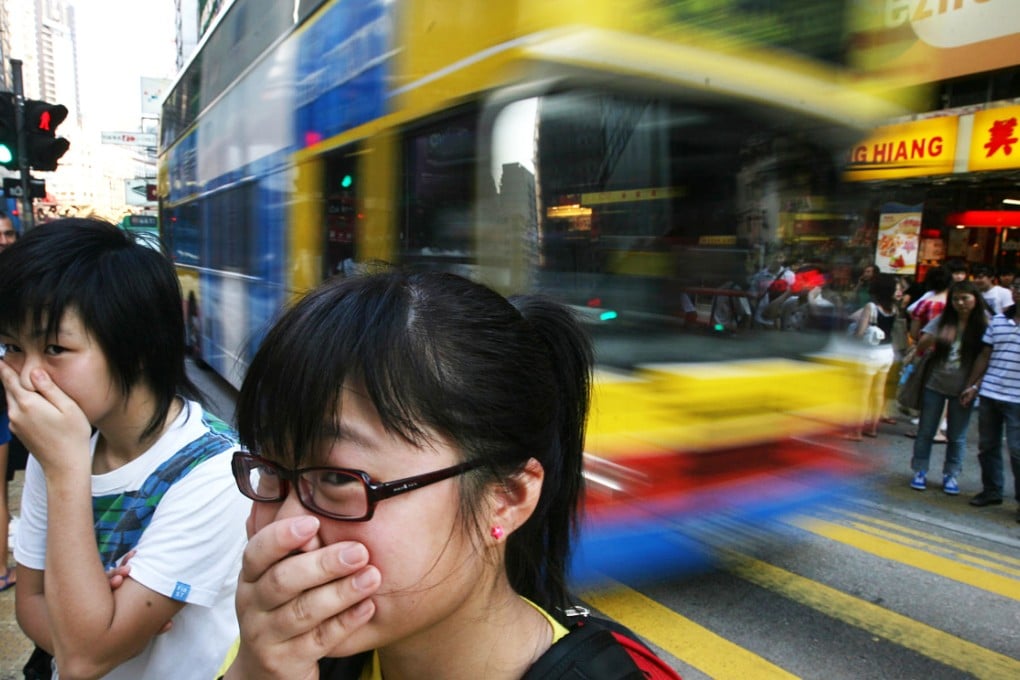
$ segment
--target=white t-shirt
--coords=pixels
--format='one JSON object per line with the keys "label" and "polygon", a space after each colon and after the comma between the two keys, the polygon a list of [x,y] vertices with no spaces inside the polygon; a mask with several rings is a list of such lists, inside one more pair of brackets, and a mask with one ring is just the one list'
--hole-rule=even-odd
{"label": "white t-shirt", "polygon": [[989,290],[982,292],[982,296],[990,308],[993,315],[1002,313],[1013,304],[1012,292],[1008,289],[998,285],[993,285]]}
{"label": "white t-shirt", "polygon": [[[105,678],[119,680],[213,678],[238,632],[234,604],[234,595],[246,538],[245,521],[252,503],[238,492],[230,468],[232,454],[237,448],[234,431],[191,401],[153,447],[128,464],[108,473],[92,476],[93,507],[108,505],[110,496],[137,497],[136,492],[157,468],[186,446],[203,451],[203,459],[165,491],[135,547],[137,552],[130,562],[130,578],[152,590],[186,604],[174,618],[170,632],[155,636],[140,654],[114,669]],[[45,568],[47,516],[46,488],[42,468],[34,458],[29,456],[21,502],[21,517],[13,551],[18,564],[41,571]],[[113,553],[119,561],[121,550],[114,548]],[[91,446],[94,453],[97,436],[93,436]]]}

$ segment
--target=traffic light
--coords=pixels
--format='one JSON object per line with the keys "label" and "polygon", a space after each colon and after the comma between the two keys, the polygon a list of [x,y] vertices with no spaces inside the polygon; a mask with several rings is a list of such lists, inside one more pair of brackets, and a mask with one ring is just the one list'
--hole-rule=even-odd
{"label": "traffic light", "polygon": [[29,167],[42,171],[52,171],[57,169],[59,159],[66,153],[70,146],[68,140],[55,136],[55,129],[67,118],[68,110],[65,106],[36,100],[26,100],[24,104],[24,128],[26,136],[26,147]]}
{"label": "traffic light", "polygon": [[0,166],[12,169],[18,169],[17,105],[14,93],[9,92],[0,92]]}

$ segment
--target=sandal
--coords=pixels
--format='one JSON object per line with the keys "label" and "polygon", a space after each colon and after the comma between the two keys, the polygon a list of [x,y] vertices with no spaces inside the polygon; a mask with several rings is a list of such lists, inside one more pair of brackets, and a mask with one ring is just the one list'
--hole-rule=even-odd
{"label": "sandal", "polygon": [[12,587],[16,584],[16,569],[11,567],[7,567],[6,571],[0,579],[0,592],[5,591]]}

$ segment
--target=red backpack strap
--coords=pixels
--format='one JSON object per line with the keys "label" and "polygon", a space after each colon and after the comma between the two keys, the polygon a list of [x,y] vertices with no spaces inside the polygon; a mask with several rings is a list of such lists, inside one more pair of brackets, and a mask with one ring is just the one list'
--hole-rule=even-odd
{"label": "red backpack strap", "polygon": [[642,672],[647,680],[682,680],[680,675],[668,666],[651,650],[638,640],[613,630],[612,634],[617,641],[627,652],[633,661]]}
{"label": "red backpack strap", "polygon": [[575,606],[563,611],[557,611],[562,621],[569,629],[569,633],[550,648],[527,673],[522,680],[550,680],[554,678],[597,680],[681,680],[680,676],[666,664],[629,629],[614,621],[591,616],[587,607]]}

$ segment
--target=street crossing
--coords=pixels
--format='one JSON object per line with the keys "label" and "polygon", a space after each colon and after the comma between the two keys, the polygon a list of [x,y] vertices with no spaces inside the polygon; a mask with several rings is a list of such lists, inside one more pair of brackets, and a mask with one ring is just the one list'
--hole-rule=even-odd
{"label": "street crossing", "polygon": [[753,555],[729,550],[717,572],[678,579],[662,578],[634,585],[615,583],[583,596],[596,609],[628,626],[671,660],[685,678],[727,679],[813,677],[972,678],[1020,678],[1020,545],[1012,526],[980,531],[909,512],[888,512],[885,506],[863,502],[786,520],[798,535],[792,545]]}

